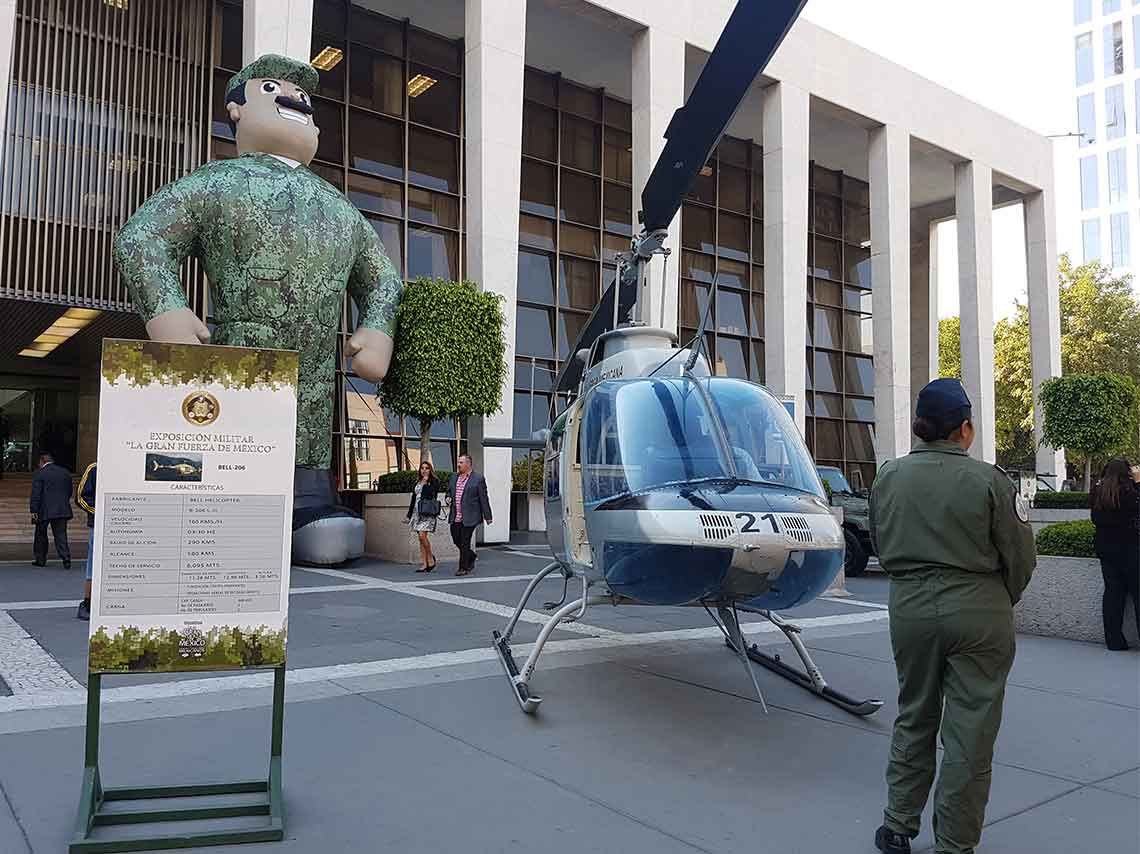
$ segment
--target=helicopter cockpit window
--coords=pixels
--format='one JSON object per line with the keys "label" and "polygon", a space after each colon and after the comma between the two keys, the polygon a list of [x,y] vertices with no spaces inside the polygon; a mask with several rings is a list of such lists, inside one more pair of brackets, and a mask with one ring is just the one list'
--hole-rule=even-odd
{"label": "helicopter cockpit window", "polygon": [[823,492],[814,464],[791,418],[779,400],[759,386],[738,380],[718,377],[707,380],[707,388],[724,426],[739,478],[806,491],[822,496]]}
{"label": "helicopter cockpit window", "polygon": [[715,423],[699,391],[690,380],[669,378],[657,380],[610,381],[596,387],[589,402],[582,432],[584,500],[588,503],[661,485],[705,478],[728,478],[733,471],[718,446]]}

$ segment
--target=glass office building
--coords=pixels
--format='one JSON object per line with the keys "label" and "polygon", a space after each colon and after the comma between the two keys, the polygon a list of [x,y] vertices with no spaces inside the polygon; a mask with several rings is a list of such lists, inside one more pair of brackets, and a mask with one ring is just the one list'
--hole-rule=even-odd
{"label": "glass office building", "polygon": [[[552,393],[556,376],[635,230],[639,192],[670,118],[705,63],[710,29],[697,17],[664,36],[604,4],[512,3],[526,15],[511,26],[471,27],[506,8],[495,0],[115,0],[17,0],[0,8],[0,32],[12,31],[12,45],[0,44],[0,79],[7,74],[0,164],[0,407],[5,419],[5,471],[25,471],[42,445],[78,468],[94,458],[98,405],[97,359],[102,338],[146,335],[110,262],[110,243],[127,217],[158,188],[209,161],[238,155],[223,103],[227,80],[258,52],[303,56],[321,71],[313,106],[322,135],[312,170],[346,194],[375,230],[402,276],[476,280],[506,300],[510,359],[501,420],[486,419],[482,435],[530,436],[566,404]],[[1003,201],[1026,199],[1031,231],[1052,203],[1040,182],[1049,142],[802,20],[779,53],[787,80],[758,79],[690,189],[671,232],[672,257],[652,278],[659,322],[689,341],[707,311],[707,347],[715,374],[747,378],[796,399],[799,424],[818,462],[841,467],[856,486],[869,486],[878,463],[910,446],[903,412],[937,364],[929,236],[931,224],[956,215],[960,171],[975,169]],[[1094,4],[1075,44],[1074,68],[1095,88],[1107,74],[1113,85],[1079,93],[1077,120],[1105,141],[1082,150],[1082,187],[1089,209],[1084,240],[1126,264],[1137,161],[1128,147],[1138,117],[1130,115],[1134,36],[1128,9],[1106,15]],[[386,473],[418,466],[420,424],[377,406],[375,391],[339,359],[334,444],[339,484],[350,504]],[[496,502],[536,495],[540,482],[523,452],[484,459]],[[451,469],[480,425],[437,421],[428,438],[436,466]],[[209,324],[212,308],[202,272],[190,262],[181,271],[189,305]],[[1031,298],[1047,279],[1052,234],[1031,244]],[[891,97],[870,98],[858,79],[893,80]],[[931,105],[928,116],[890,111],[917,98]],[[355,308],[343,306],[341,347],[356,324]],[[963,229],[973,236],[985,221],[970,210]],[[952,129],[929,118],[951,112],[958,118]],[[815,74],[830,63],[845,74]]]}

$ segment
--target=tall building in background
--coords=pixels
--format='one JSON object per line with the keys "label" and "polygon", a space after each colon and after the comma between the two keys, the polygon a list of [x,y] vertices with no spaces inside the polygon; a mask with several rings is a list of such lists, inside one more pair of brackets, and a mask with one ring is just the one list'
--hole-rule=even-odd
{"label": "tall building in background", "polygon": [[1073,106],[1079,136],[1073,148],[1074,168],[1065,171],[1078,189],[1071,197],[1079,208],[1079,247],[1074,247],[1074,262],[1102,261],[1120,274],[1135,274],[1139,247],[1134,244],[1140,236],[1140,32],[1140,0],[1072,0],[1072,58],[1075,88]]}
{"label": "tall building in background", "polygon": [[[501,412],[483,419],[436,421],[426,434],[436,466],[450,469],[466,450],[489,479],[495,521],[485,539],[506,541],[510,527],[533,525],[543,498],[535,462],[523,452],[483,448],[481,437],[531,436],[566,404],[551,387],[636,227],[640,193],[661,149],[669,120],[696,81],[734,5],[732,0],[431,0],[10,0],[0,4],[0,405],[8,426],[3,458],[7,484],[26,478],[40,448],[78,468],[94,458],[98,417],[98,356],[103,338],[146,334],[110,261],[110,244],[128,214],[159,187],[210,160],[237,156],[225,109],[225,87],[232,74],[262,52],[282,53],[310,62],[322,72],[313,101],[321,134],[313,172],[347,194],[371,224],[403,278],[471,279],[503,298],[508,365]],[[1052,146],[1046,138],[802,19],[751,89],[689,191],[670,231],[671,259],[654,267],[639,306],[640,316],[691,340],[706,310],[708,348],[715,373],[754,380],[796,400],[795,417],[817,462],[842,469],[853,486],[869,486],[880,463],[909,450],[912,397],[937,371],[937,295],[930,267],[932,228],[957,220],[958,275],[940,283],[960,294],[963,375],[981,432],[973,452],[991,462],[996,457],[992,363],[994,209],[1015,204],[1024,210],[1034,385],[1060,373]],[[341,348],[333,435],[342,501],[361,509],[378,476],[419,466],[419,422],[382,409]],[[189,304],[210,324],[213,310],[201,271],[188,262],[181,273]],[[1045,477],[1063,477],[1063,456],[1043,447],[1026,464]],[[27,517],[22,485],[0,510]],[[342,343],[357,323],[352,304],[344,305]],[[1127,220],[1116,243],[1127,254]],[[1095,180],[1097,208],[1109,196]]]}

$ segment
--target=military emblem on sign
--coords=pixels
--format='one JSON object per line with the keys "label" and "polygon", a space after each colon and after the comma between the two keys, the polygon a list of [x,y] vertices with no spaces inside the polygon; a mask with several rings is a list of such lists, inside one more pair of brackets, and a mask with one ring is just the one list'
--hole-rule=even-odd
{"label": "military emblem on sign", "polygon": [[1029,503],[1023,495],[1016,493],[1014,502],[1016,515],[1022,523],[1029,523]]}
{"label": "military emblem on sign", "polygon": [[196,627],[191,626],[181,631],[179,639],[179,655],[183,658],[200,658],[204,655],[206,646],[206,637],[202,631]]}
{"label": "military emblem on sign", "polygon": [[182,404],[182,415],[190,423],[200,427],[213,423],[218,417],[220,413],[220,405],[218,401],[213,395],[206,392],[196,392],[186,397]]}

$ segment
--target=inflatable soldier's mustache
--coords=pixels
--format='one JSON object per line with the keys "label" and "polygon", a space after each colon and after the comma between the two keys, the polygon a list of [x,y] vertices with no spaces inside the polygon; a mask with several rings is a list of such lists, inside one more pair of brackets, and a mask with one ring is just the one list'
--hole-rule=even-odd
{"label": "inflatable soldier's mustache", "polygon": [[275,100],[276,104],[282,107],[300,112],[306,115],[311,115],[315,112],[312,106],[301,101],[285,95],[279,95]]}

